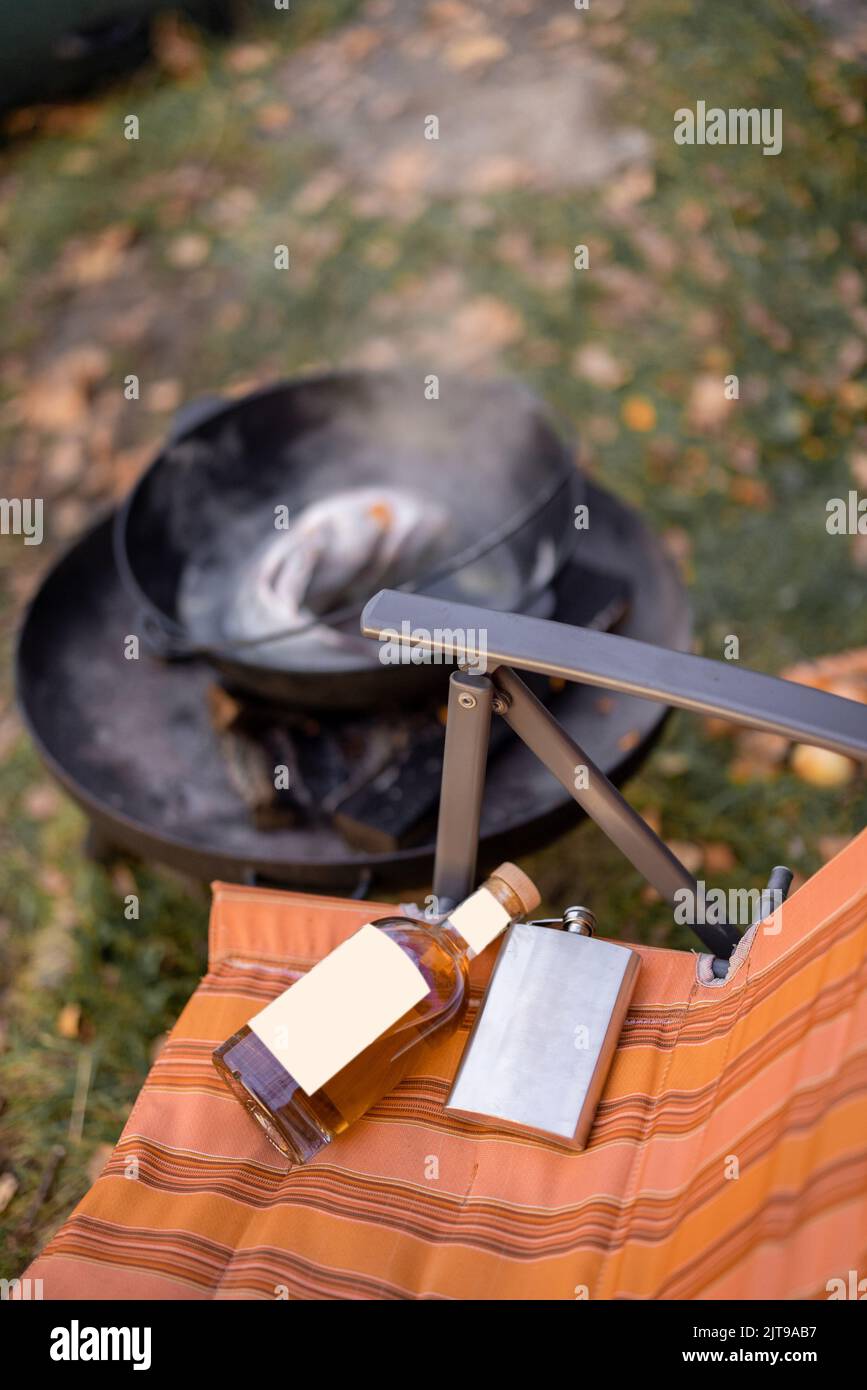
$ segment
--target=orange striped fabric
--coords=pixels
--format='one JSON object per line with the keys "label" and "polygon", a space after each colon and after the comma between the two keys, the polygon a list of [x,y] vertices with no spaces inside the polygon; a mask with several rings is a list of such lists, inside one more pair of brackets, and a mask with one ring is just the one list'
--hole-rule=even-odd
{"label": "orange striped fabric", "polygon": [[[324,1299],[827,1298],[828,1282],[867,1268],[867,831],[784,905],[778,934],[756,930],[727,982],[704,984],[694,954],[644,948],[637,990],[587,1151],[576,1155],[554,1142],[470,1125],[447,1116],[442,1108],[467,1032],[441,1047],[426,1071],[410,1076],[363,1120],[306,1166],[290,1169],[216,1077],[210,1052],[290,981],[362,923],[393,908],[215,884],[208,970],[154,1066],[104,1173],[27,1273],[43,1280],[45,1298]],[[477,998],[491,965],[491,950],[472,966]]]}

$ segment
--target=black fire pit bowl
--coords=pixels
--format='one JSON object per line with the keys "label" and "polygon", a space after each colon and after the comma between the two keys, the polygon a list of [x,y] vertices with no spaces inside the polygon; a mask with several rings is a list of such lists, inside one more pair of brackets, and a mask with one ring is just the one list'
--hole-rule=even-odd
{"label": "black fire pit bowl", "polygon": [[[538,399],[513,381],[471,382],[442,379],[437,400],[425,399],[423,378],[394,373],[343,372],[274,386],[234,401],[199,402],[180,417],[167,448],[148,469],[117,516],[114,537],[117,565],[126,588],[140,608],[152,646],[167,658],[199,655],[215,664],[229,686],[302,707],[367,708],[413,696],[443,678],[442,668],[412,665],[390,668],[379,661],[378,648],[358,637],[359,614],[369,594],[321,619],[341,636],[337,644],[287,636],[278,622],[275,640],[242,643],[218,630],[227,605],[215,603],[216,630],[194,637],[183,614],[183,584],[191,569],[206,574],[205,592],[218,594],[228,575],[232,594],[239,556],[246,559],[274,535],[274,508],[283,506],[293,518],[307,505],[354,487],[400,488],[445,509],[449,519],[436,551],[408,581],[411,588],[506,610],[530,609],[578,544],[573,507],[583,499],[583,479]],[[372,578],[371,593],[382,586]]]}
{"label": "black fire pit bowl", "polygon": [[[81,539],[46,577],[27,614],[17,652],[17,688],[23,715],[46,765],[86,813],[107,845],[163,862],[203,879],[260,880],[348,894],[366,877],[382,888],[429,883],[433,854],[433,834],[409,847],[379,853],[351,845],[335,824],[319,823],[265,830],[257,828],[230,777],[208,709],[215,673],[205,661],[166,663],[143,653],[138,660],[125,660],[125,638],[140,631],[138,608],[121,583],[113,561],[110,518]],[[677,650],[689,647],[690,626],[685,592],[662,548],[637,513],[594,484],[586,483],[593,524],[583,537],[580,565],[565,566],[555,585],[555,619],[580,622],[577,595],[590,567],[623,581],[632,595],[621,633]],[[480,868],[486,869],[505,857],[524,854],[555,837],[581,814],[571,797],[525,747],[510,736],[490,760],[481,825]],[[610,777],[620,781],[646,754],[666,712],[664,705],[569,683],[556,698],[556,718]],[[397,676],[400,668],[383,668],[383,681]]]}

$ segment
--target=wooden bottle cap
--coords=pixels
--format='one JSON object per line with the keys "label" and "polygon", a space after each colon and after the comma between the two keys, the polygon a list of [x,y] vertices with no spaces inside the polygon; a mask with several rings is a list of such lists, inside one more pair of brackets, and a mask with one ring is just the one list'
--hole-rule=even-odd
{"label": "wooden bottle cap", "polygon": [[521,869],[511,862],[504,862],[495,869],[491,876],[497,878],[506,883],[522,904],[523,913],[530,913],[538,907],[541,900],[541,896],[535,884]]}

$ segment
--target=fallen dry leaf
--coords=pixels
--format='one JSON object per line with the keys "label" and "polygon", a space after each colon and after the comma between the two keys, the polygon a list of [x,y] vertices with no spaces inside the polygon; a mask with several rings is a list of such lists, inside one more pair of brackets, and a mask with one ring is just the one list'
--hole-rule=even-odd
{"label": "fallen dry leaf", "polygon": [[837,788],[848,784],[855,777],[856,767],[854,761],[833,751],[799,743],[793,749],[791,763],[793,771],[802,780],[813,786],[824,788]]}
{"label": "fallen dry leaf", "polygon": [[57,814],[60,807],[60,797],[56,788],[50,784],[42,782],[31,786],[23,796],[23,807],[28,817],[37,821],[47,821]]}
{"label": "fallen dry leaf", "polygon": [[463,347],[465,357],[467,348],[477,349],[482,353],[504,348],[518,340],[523,334],[525,325],[522,317],[512,306],[493,296],[479,296],[461,308],[453,319],[453,332],[459,348]]}
{"label": "fallen dry leaf", "polygon": [[253,190],[237,185],[224,190],[212,203],[212,216],[209,220],[220,227],[230,229],[245,225],[255,214],[259,205],[259,199]]}
{"label": "fallen dry leaf", "polygon": [[245,75],[259,70],[271,60],[273,50],[264,44],[256,43],[240,43],[228,49],[225,54],[224,61],[227,68],[238,75]]}
{"label": "fallen dry leaf", "polygon": [[87,411],[87,397],[73,382],[54,375],[49,375],[33,381],[19,403],[21,417],[23,422],[43,432],[61,434],[82,427]]}
{"label": "fallen dry leaf", "polygon": [[668,848],[691,874],[697,874],[702,867],[704,856],[702,845],[691,842],[673,840],[667,842]]}
{"label": "fallen dry leaf", "polygon": [[669,526],[662,534],[662,544],[667,554],[678,566],[682,574],[688,576],[691,570],[694,545],[692,536],[683,527]]}
{"label": "fallen dry leaf", "polygon": [[783,670],[781,674],[784,679],[840,694],[840,685],[844,684],[851,688],[867,688],[867,646],[827,655],[809,662],[800,662]]}
{"label": "fallen dry leaf", "polygon": [[56,1022],[56,1031],[60,1037],[70,1040],[74,1040],[79,1036],[81,1020],[81,1007],[76,1003],[67,1003],[61,1009]]}
{"label": "fallen dry leaf", "polygon": [[344,180],[336,170],[325,168],[305,183],[291,201],[293,210],[304,215],[317,214],[325,208],[343,188]]}
{"label": "fallen dry leaf", "polygon": [[168,412],[176,410],[182,400],[182,391],[180,382],[175,379],[165,379],[153,383],[146,388],[143,397],[143,404],[148,411],[155,412]]}
{"label": "fallen dry leaf", "polygon": [[544,46],[559,47],[580,37],[585,32],[580,15],[567,13],[556,16],[546,23],[539,37],[540,44]]}
{"label": "fallen dry leaf", "polygon": [[678,222],[685,230],[695,233],[701,232],[706,226],[711,215],[707,206],[693,199],[688,199],[677,209],[676,218]]}
{"label": "fallen dry leaf", "polygon": [[134,238],[135,232],[131,225],[124,223],[114,223],[92,236],[71,239],[66,245],[60,258],[59,270],[62,281],[66,284],[82,286],[105,282],[118,276],[124,267],[126,253]]}
{"label": "fallen dry leaf", "polygon": [[72,436],[60,440],[49,452],[47,458],[47,472],[52,481],[62,486],[69,484],[80,477],[84,464],[84,452],[82,442],[79,438]]}
{"label": "fallen dry leaf", "polygon": [[478,195],[483,196],[528,186],[534,182],[535,171],[531,164],[512,155],[505,154],[489,155],[475,164],[472,169],[471,183]]}
{"label": "fallen dry leaf", "polygon": [[84,343],[71,348],[53,360],[51,369],[53,374],[68,377],[78,386],[84,389],[89,389],[96,385],[106,374],[110,365],[108,353],[99,345],[94,343]]}
{"label": "fallen dry leaf", "polygon": [[782,764],[788,754],[789,740],[783,736],[761,730],[736,730],[738,756],[749,761],[758,769],[773,769]]}
{"label": "fallen dry leaf", "polygon": [[502,37],[489,33],[473,33],[456,39],[447,46],[443,55],[446,65],[458,71],[490,64],[500,60],[508,54],[509,46]]}
{"label": "fallen dry leaf", "polygon": [[91,134],[99,126],[104,114],[104,108],[97,102],[74,101],[65,103],[18,108],[3,119],[3,128],[10,134],[23,134],[36,130],[51,135],[71,136]]}
{"label": "fallen dry leaf", "polygon": [[656,424],[656,411],[652,402],[646,397],[636,395],[629,397],[624,401],[621,413],[624,422],[629,429],[635,432],[648,432],[654,429]]}
{"label": "fallen dry leaf", "polygon": [[867,451],[861,450],[857,450],[850,455],[849,463],[853,478],[858,486],[867,489]]}
{"label": "fallen dry leaf", "polygon": [[151,48],[159,66],[173,78],[182,79],[197,75],[203,70],[203,55],[198,31],[174,11],[154,16],[151,26]]}
{"label": "fallen dry leaf", "polygon": [[98,155],[96,150],[86,146],[80,146],[67,154],[60,163],[60,173],[74,177],[78,177],[91,173],[98,163]]}
{"label": "fallen dry leaf", "polygon": [[591,44],[597,48],[607,48],[623,42],[626,37],[627,32],[623,25],[612,23],[595,24],[589,32],[588,36]]}
{"label": "fallen dry leaf", "polygon": [[396,150],[384,160],[380,172],[381,182],[393,192],[417,192],[423,188],[427,174],[429,161],[429,151],[418,145]]}
{"label": "fallen dry leaf", "polygon": [[292,121],[294,113],[291,107],[287,103],[271,101],[264,104],[257,109],[255,116],[257,127],[265,133],[271,133],[285,129]]}
{"label": "fallen dry leaf", "polygon": [[91,508],[81,499],[77,497],[67,497],[53,506],[52,527],[54,535],[60,539],[67,540],[79,535],[83,532],[92,516]]}
{"label": "fallen dry leaf", "polygon": [[837,352],[836,363],[838,371],[846,377],[857,375],[867,360],[867,348],[861,338],[850,336],[842,342]]}
{"label": "fallen dry leaf", "polygon": [[835,278],[834,284],[839,300],[846,306],[850,307],[859,303],[864,294],[864,279],[854,267],[847,266],[840,269]]}
{"label": "fallen dry leaf", "polygon": [[690,760],[687,754],[674,750],[662,750],[654,755],[654,768],[666,777],[675,777],[680,776],[687,771],[690,765]]}
{"label": "fallen dry leaf", "polygon": [[633,232],[633,240],[652,269],[662,274],[667,274],[674,270],[680,260],[680,251],[673,239],[650,225],[636,228]]}
{"label": "fallen dry leaf", "polygon": [[651,167],[643,165],[635,165],[630,167],[610,182],[605,197],[605,202],[608,209],[614,212],[624,211],[651,196],[655,190],[655,173]]}
{"label": "fallen dry leaf", "polygon": [[191,232],[180,235],[171,241],[166,252],[166,257],[170,264],[180,269],[191,269],[199,267],[207,260],[210,254],[211,244],[207,237],[199,233]]}
{"label": "fallen dry leaf", "polygon": [[111,881],[113,890],[121,897],[137,894],[137,885],[135,877],[129,865],[123,862],[119,862],[111,868]]}
{"label": "fallen dry leaf", "polygon": [[732,499],[740,505],[755,510],[765,510],[769,508],[772,500],[770,490],[763,479],[740,475],[731,479],[729,487],[729,493]]}
{"label": "fallen dry leaf", "polygon": [[481,20],[478,12],[461,0],[432,0],[426,9],[425,18],[431,27],[440,27],[457,28],[463,26],[471,26]]}
{"label": "fallen dry leaf", "polygon": [[731,780],[737,784],[742,785],[754,781],[771,781],[778,773],[778,766],[774,764],[758,762],[749,757],[737,757],[729,764],[728,773]]}
{"label": "fallen dry leaf", "polygon": [[363,25],[356,25],[344,31],[339,37],[338,42],[343,56],[349,64],[358,64],[383,42],[383,35],[371,26]]}
{"label": "fallen dry leaf", "polygon": [[854,415],[867,409],[867,385],[860,381],[844,381],[839,384],[835,393],[840,406]]}
{"label": "fallen dry leaf", "polygon": [[0,1213],[3,1213],[7,1208],[16,1194],[19,1185],[18,1180],[13,1173],[8,1171],[0,1175]]}
{"label": "fallen dry leaf", "polygon": [[737,864],[736,856],[729,845],[724,842],[704,842],[703,849],[704,870],[710,875],[724,875],[732,872]]}
{"label": "fallen dry leaf", "polygon": [[401,346],[394,339],[379,337],[364,340],[350,356],[350,363],[368,370],[385,370],[398,366],[402,358]]}
{"label": "fallen dry leaf", "polygon": [[623,386],[632,374],[631,369],[601,344],[589,343],[578,349],[572,358],[572,372],[578,377],[588,381],[600,389],[615,390]]}
{"label": "fallen dry leaf", "polygon": [[743,474],[754,474],[758,466],[759,458],[759,453],[757,441],[751,439],[733,440],[729,455],[729,461],[733,470]]}
{"label": "fallen dry leaf", "polygon": [[707,373],[695,378],[691,389],[686,411],[688,427],[695,433],[713,432],[720,428],[731,412],[733,402],[725,397],[723,377]]}

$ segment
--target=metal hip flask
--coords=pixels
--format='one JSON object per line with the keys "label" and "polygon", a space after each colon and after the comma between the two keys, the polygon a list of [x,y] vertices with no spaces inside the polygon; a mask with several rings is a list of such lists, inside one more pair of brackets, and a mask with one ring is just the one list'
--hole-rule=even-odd
{"label": "metal hip flask", "polygon": [[548,923],[516,923],[508,930],[446,1104],[447,1111],[473,1121],[514,1127],[556,1138],[577,1150],[585,1148],[617,1045],[640,965],[640,954],[626,947],[593,939],[587,933],[593,916],[585,909],[571,907],[563,917],[564,930],[552,930]]}

